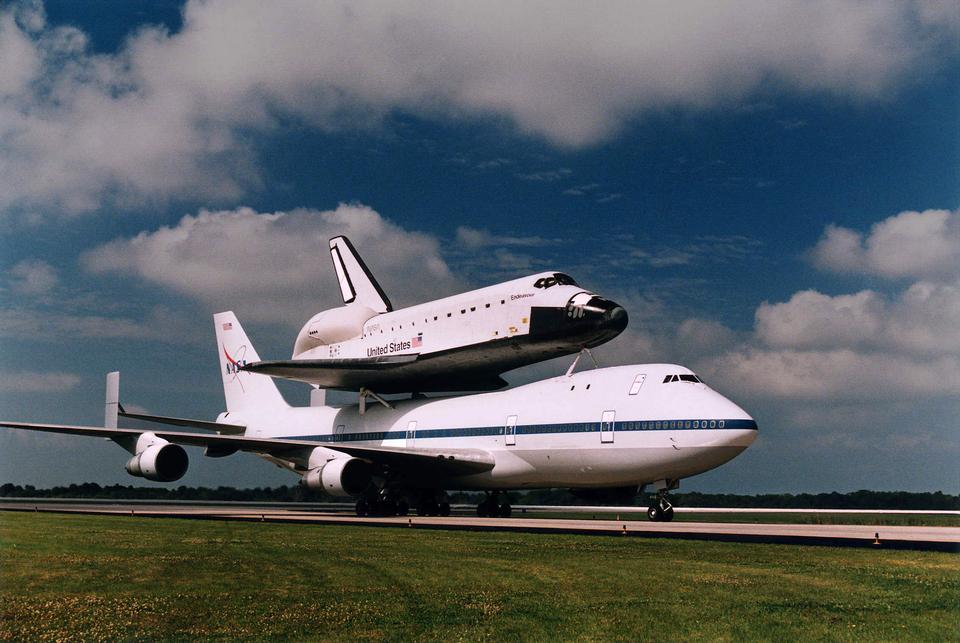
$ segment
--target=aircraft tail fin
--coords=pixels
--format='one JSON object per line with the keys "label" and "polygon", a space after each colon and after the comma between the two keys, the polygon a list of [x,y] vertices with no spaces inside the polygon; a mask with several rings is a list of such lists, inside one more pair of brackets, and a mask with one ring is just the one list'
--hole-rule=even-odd
{"label": "aircraft tail fin", "polygon": [[248,410],[267,410],[273,408],[284,408],[288,406],[273,381],[269,376],[244,371],[240,368],[248,363],[260,361],[259,356],[232,310],[214,314],[214,320],[219,356],[221,374],[227,411],[232,412]]}
{"label": "aircraft tail fin", "polygon": [[346,236],[337,236],[329,240],[330,251],[344,304],[359,303],[379,313],[389,312],[393,310],[392,305],[384,292]]}

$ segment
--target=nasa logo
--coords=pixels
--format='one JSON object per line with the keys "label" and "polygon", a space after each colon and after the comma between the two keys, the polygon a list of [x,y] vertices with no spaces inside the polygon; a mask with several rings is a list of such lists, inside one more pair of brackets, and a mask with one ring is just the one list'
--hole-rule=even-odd
{"label": "nasa logo", "polygon": [[246,350],[246,346],[241,346],[237,354],[238,359],[234,359],[227,351],[225,347],[223,349],[224,356],[226,357],[227,362],[225,366],[225,371],[227,375],[237,375],[244,366],[246,366],[247,362],[244,358]]}

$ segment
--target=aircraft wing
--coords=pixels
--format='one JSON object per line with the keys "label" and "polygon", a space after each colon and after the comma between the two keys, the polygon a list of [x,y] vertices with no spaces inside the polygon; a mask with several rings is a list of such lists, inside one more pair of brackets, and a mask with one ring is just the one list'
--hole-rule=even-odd
{"label": "aircraft wing", "polygon": [[[308,459],[311,451],[319,446],[366,460],[379,465],[421,473],[430,470],[450,476],[474,474],[490,470],[494,465],[494,458],[487,452],[480,449],[406,449],[385,447],[345,445],[287,438],[258,438],[243,436],[156,430],[148,431],[160,438],[176,444],[224,449],[232,449],[261,453],[287,458]],[[123,438],[134,438],[147,431],[140,429],[111,428],[75,425],[26,423],[2,421],[0,425],[12,428],[114,439]]]}
{"label": "aircraft wing", "polygon": [[118,404],[118,416],[121,417],[144,421],[170,425],[205,429],[225,433],[235,434],[243,433],[246,428],[244,425],[240,425],[165,416],[150,415],[126,412],[123,408],[123,406]]}

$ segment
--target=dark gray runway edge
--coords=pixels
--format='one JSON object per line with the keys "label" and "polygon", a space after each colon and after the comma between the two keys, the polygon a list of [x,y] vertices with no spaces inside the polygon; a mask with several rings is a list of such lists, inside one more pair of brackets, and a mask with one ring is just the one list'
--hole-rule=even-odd
{"label": "dark gray runway edge", "polygon": [[468,515],[444,517],[376,517],[358,518],[342,511],[292,505],[247,505],[178,503],[174,505],[163,504],[114,502],[44,501],[0,503],[0,510],[27,512],[48,512],[210,520],[225,520],[295,524],[323,524],[444,530],[499,531],[550,534],[574,534],[634,537],[671,538],[739,542],[768,543],[939,551],[960,553],[960,527],[923,527],[901,526],[767,524],[681,522],[657,523],[639,521],[521,518],[480,518]]}

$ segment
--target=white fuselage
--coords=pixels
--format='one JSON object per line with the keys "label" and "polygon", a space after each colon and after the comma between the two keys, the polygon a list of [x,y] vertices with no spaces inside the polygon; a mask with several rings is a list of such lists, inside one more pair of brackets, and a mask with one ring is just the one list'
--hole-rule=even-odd
{"label": "white fuselage", "polygon": [[[753,442],[757,433],[755,421],[740,407],[702,383],[685,381],[663,383],[667,375],[692,373],[687,368],[666,364],[646,364],[588,370],[497,392],[445,398],[412,399],[394,402],[394,409],[370,404],[362,416],[356,406],[291,408],[262,415],[252,411],[222,415],[222,421],[247,424],[246,436],[316,440],[319,448],[336,458],[344,455],[321,447],[325,444],[363,445],[412,449],[480,449],[492,455],[496,465],[487,472],[433,482],[446,489],[500,489],[544,487],[611,487],[681,479],[712,469],[736,456]],[[302,474],[307,464],[293,460],[280,462]]]}

